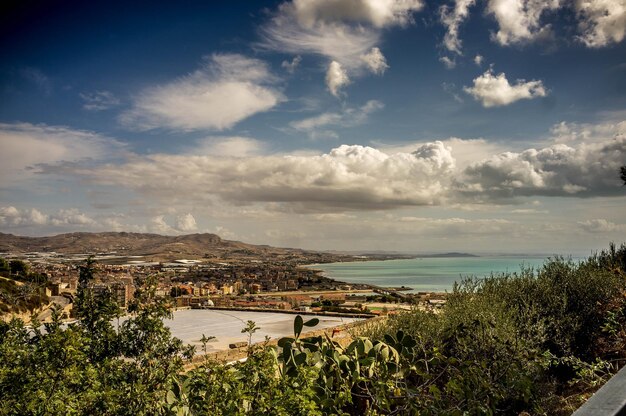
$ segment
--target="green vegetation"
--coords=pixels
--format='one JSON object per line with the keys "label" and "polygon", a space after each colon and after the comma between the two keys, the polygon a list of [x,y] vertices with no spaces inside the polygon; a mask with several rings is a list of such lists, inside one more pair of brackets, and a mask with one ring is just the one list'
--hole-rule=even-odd
{"label": "green vegetation", "polygon": [[[43,330],[27,328],[17,319],[0,327],[0,415],[60,414],[209,415],[381,415],[385,414],[418,415],[517,415],[523,412],[541,415],[568,414],[626,361],[626,245],[613,247],[578,264],[562,258],[549,259],[539,270],[525,269],[519,273],[494,275],[486,279],[466,279],[457,285],[439,314],[415,310],[391,317],[382,324],[370,324],[362,335],[343,347],[328,336],[302,337],[303,328],[316,326],[317,320],[294,319],[294,336],[279,340],[277,348],[266,345],[248,347],[248,360],[227,365],[206,360],[194,369],[183,373],[183,364],[192,352],[171,336],[161,320],[169,313],[163,300],[154,296],[154,281],[148,281],[130,309],[133,315],[116,331],[111,323],[119,311],[106,296],[89,293],[92,264],[83,265],[77,306],[79,322],[63,329],[57,318]],[[257,328],[252,321],[241,331],[251,336]]]}

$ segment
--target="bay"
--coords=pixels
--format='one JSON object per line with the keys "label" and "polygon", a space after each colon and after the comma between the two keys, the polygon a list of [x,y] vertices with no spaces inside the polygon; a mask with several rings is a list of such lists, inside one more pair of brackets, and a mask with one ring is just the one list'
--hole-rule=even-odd
{"label": "bay", "polygon": [[403,286],[411,288],[413,292],[425,291],[430,292],[450,292],[455,281],[459,281],[463,277],[485,277],[493,273],[512,272],[519,272],[522,267],[532,267],[536,269],[546,261],[548,257],[514,257],[495,256],[491,257],[469,257],[423,258],[377,261],[365,261],[338,263],[316,264],[308,267],[321,270],[325,276],[348,283],[359,283],[376,285],[386,287],[399,287]]}

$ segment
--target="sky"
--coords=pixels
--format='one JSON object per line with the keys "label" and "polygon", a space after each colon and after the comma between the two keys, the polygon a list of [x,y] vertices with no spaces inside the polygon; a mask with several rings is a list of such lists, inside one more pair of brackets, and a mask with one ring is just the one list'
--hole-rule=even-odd
{"label": "sky", "polygon": [[245,242],[321,250],[564,254],[585,255],[614,243],[626,242],[626,190],[619,178],[619,167],[626,164],[626,0],[343,0],[124,2],[95,0],[90,2],[26,1],[0,7],[0,232],[33,236],[82,231],[120,231],[168,234],[210,233]]}

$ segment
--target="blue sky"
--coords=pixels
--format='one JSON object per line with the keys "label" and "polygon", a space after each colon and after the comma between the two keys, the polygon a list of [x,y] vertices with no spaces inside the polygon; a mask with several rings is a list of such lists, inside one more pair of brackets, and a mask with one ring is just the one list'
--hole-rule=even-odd
{"label": "blue sky", "polygon": [[0,40],[0,231],[28,235],[48,235],[62,232],[118,230],[172,234],[206,232],[250,242],[317,249],[430,251],[535,252],[586,254],[626,235],[625,193],[618,178],[618,167],[626,163],[626,3],[622,0],[455,0],[439,2],[420,0],[301,0],[266,2],[187,2],[179,4],[88,2],[30,2],[2,11]]}

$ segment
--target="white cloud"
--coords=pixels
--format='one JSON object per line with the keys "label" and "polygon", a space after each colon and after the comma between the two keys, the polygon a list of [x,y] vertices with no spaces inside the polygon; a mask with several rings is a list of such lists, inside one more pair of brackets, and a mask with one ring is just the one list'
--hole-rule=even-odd
{"label": "white cloud", "polygon": [[375,47],[371,49],[371,51],[366,54],[362,55],[361,58],[372,73],[379,75],[384,73],[389,67],[384,56],[381,52],[379,48]]}
{"label": "white cloud", "polygon": [[442,5],[439,9],[440,18],[442,23],[446,28],[446,33],[444,37],[443,44],[450,51],[462,55],[462,43],[459,37],[459,28],[461,24],[469,16],[469,8],[475,4],[475,0],[455,0],[454,8],[451,8],[447,5]]}
{"label": "white cloud", "polygon": [[546,214],[550,213],[546,210],[540,210],[532,208],[528,208],[524,209],[515,209],[511,211],[511,213],[516,214]]}
{"label": "white cloud", "polygon": [[196,145],[186,153],[193,155],[225,156],[238,157],[248,157],[261,154],[265,151],[265,144],[258,140],[252,138],[239,136],[225,137],[211,136],[197,141]]}
{"label": "white cloud", "polygon": [[151,218],[149,228],[152,232],[166,234],[172,233],[174,231],[172,227],[165,221],[165,215],[159,215]]}
{"label": "white cloud", "polygon": [[282,3],[267,23],[261,29],[262,41],[260,47],[286,53],[319,55],[339,64],[348,75],[361,76],[365,69],[381,74],[387,66],[383,55],[377,47],[380,43],[383,29],[398,26],[404,26],[411,23],[413,14],[423,8],[423,2],[419,0],[295,0]]}
{"label": "white cloud", "polygon": [[603,233],[618,232],[622,232],[626,231],[626,224],[617,224],[612,222],[605,219],[590,219],[592,220],[581,221],[577,224],[585,231],[591,233]]}
{"label": "white cloud", "polygon": [[379,43],[379,33],[370,29],[354,29],[349,26],[338,24],[323,24],[313,28],[305,28],[298,25],[292,17],[279,15],[270,24],[262,29],[265,37],[264,47],[284,53],[301,54],[313,54],[320,55],[341,63],[352,69],[361,67],[363,63],[360,57]]}
{"label": "white cloud", "polygon": [[122,144],[114,140],[104,137],[92,132],[71,129],[64,127],[60,127],[22,123],[10,124],[0,123],[0,182],[0,186],[6,186],[16,183],[21,180],[32,178],[32,167],[41,164],[53,164],[59,162],[74,162],[87,159],[99,159],[113,156],[123,148]]}
{"label": "white cloud", "polygon": [[92,218],[77,209],[62,209],[58,211],[58,213],[54,214],[49,217],[50,224],[57,226],[62,225],[92,225],[96,223]]}
{"label": "white cloud", "polygon": [[304,119],[290,123],[290,127],[300,131],[304,131],[315,134],[321,128],[325,128],[329,126],[335,126],[348,127],[358,125],[366,122],[368,116],[372,113],[380,110],[384,107],[383,103],[376,100],[370,100],[364,105],[358,108],[344,108],[341,112],[333,113],[329,112],[321,114],[317,116]]}
{"label": "white cloud", "polygon": [[483,56],[482,56],[478,54],[474,57],[474,62],[477,66],[481,66],[483,61]]}
{"label": "white cloud", "polygon": [[93,93],[81,93],[78,95],[84,100],[83,109],[90,111],[100,111],[109,109],[116,106],[120,104],[120,100],[116,97],[109,91],[97,91]]}
{"label": "white cloud", "polygon": [[313,27],[321,23],[327,24],[339,22],[349,22],[369,24],[377,28],[381,28],[396,25],[406,25],[412,21],[412,13],[422,9],[423,2],[415,0],[295,0],[291,3],[282,3],[281,12],[291,11],[303,27]]}
{"label": "white cloud", "polygon": [[94,220],[77,209],[63,209],[53,214],[45,214],[35,208],[25,209],[19,209],[11,206],[0,207],[0,225],[10,227],[54,226],[56,227],[66,225],[79,226],[90,226],[96,224]]}
{"label": "white cloud", "polygon": [[[554,142],[570,144],[577,143],[582,143],[601,142],[610,137],[618,138],[621,137],[626,137],[626,120],[620,119],[616,119],[594,124],[590,123],[583,123],[561,122],[554,125],[551,130]],[[623,114],[617,116],[623,118]]]}
{"label": "white cloud", "polygon": [[[526,202],[537,197],[556,197],[583,198],[624,196],[619,177],[619,167],[623,165],[626,152],[626,135],[619,134],[621,124],[606,122],[614,128],[584,127],[594,132],[591,140],[570,140],[565,144],[556,138],[536,148],[512,149],[510,143],[494,143],[482,139],[466,140],[456,138],[408,146],[375,148],[355,145],[341,145],[324,154],[274,155],[257,154],[247,155],[245,146],[236,155],[236,146],[221,155],[212,153],[128,155],[125,161],[102,163],[70,163],[39,166],[39,174],[78,179],[96,189],[100,186],[136,193],[138,198],[152,206],[177,208],[182,212],[191,212],[199,207],[220,207],[224,210],[248,205],[250,212],[327,213],[395,209],[411,206],[439,205],[461,209],[469,204],[485,206]],[[302,129],[324,128],[328,122],[321,118],[309,120],[301,125]],[[150,227],[170,226],[163,217]],[[4,215],[6,221],[16,213],[9,209]],[[157,216],[165,211],[152,213]]]}
{"label": "white cloud", "polygon": [[588,197],[606,195],[620,195],[620,182],[618,177],[619,167],[623,164],[626,151],[626,137],[622,136],[592,143],[580,143],[572,145],[555,144],[539,149],[532,148],[521,152],[505,152],[471,165],[464,170],[458,179],[457,187],[461,192],[478,198],[491,199],[538,195],[551,196],[569,196]]}
{"label": "white cloud", "polygon": [[[198,229],[195,218],[189,213],[174,217],[175,226],[169,225],[165,215],[156,215],[149,218],[147,224],[133,223],[132,219],[122,214],[112,214],[101,216],[91,216],[76,208],[61,209],[55,212],[47,213],[35,208],[17,208],[13,206],[0,206],[0,227],[39,235],[48,233],[74,231],[78,229],[86,231],[112,231],[151,232],[166,234],[177,234],[194,231]],[[142,217],[139,222],[145,222]]]}
{"label": "white cloud", "polygon": [[278,202],[288,204],[299,210],[358,209],[383,209],[406,205],[427,205],[439,203],[454,165],[450,150],[439,141],[422,145],[413,152],[389,155],[369,147],[343,145],[326,154],[314,156],[262,156],[246,158],[235,158],[200,156],[155,155],[137,156],[123,165],[109,164],[97,167],[83,167],[69,166],[64,169],[57,167],[50,169],[48,173],[78,175],[92,183],[126,187],[147,196],[172,203],[179,200],[201,204],[211,203],[216,197],[234,204]]}
{"label": "white cloud", "polygon": [[300,64],[302,60],[301,56],[297,55],[299,56],[294,57],[291,61],[286,61],[286,60],[281,63],[281,67],[285,69],[286,71],[293,74]]}
{"label": "white cloud", "polygon": [[498,31],[492,36],[493,40],[503,46],[533,41],[551,36],[551,26],[542,22],[542,16],[548,12],[553,11],[559,8],[561,4],[561,0],[488,0],[487,11],[494,16],[499,26]]}
{"label": "white cloud", "polygon": [[185,232],[193,231],[197,229],[197,225],[195,219],[191,213],[187,213],[178,217],[176,223],[176,229],[180,231]]}
{"label": "white cloud", "polygon": [[488,234],[501,233],[512,228],[515,224],[507,220],[494,218],[495,219],[473,219],[453,217],[451,218],[432,218],[405,216],[398,219],[401,223],[409,224],[410,232],[419,231],[430,234],[444,234],[448,235],[469,234]]}
{"label": "white cloud", "polygon": [[579,38],[587,47],[603,47],[613,43],[621,42],[624,38],[626,30],[626,3],[622,0],[575,0],[575,8],[579,21],[579,29],[581,33]]}
{"label": "white cloud", "polygon": [[452,59],[446,56],[443,56],[439,58],[439,61],[442,62],[447,69],[452,69],[456,67],[456,62],[453,57]]}
{"label": "white cloud", "polygon": [[329,90],[334,97],[339,97],[340,89],[350,83],[350,81],[346,71],[342,68],[341,64],[333,60],[329,65],[326,75],[326,84]]}
{"label": "white cloud", "polygon": [[202,68],[188,75],[166,84],[149,88],[141,92],[134,100],[132,109],[122,115],[120,121],[128,127],[143,130],[162,128],[187,131],[198,130],[220,130],[229,129],[239,122],[257,113],[267,111],[285,99],[282,93],[271,85],[277,80],[270,72],[266,63],[260,60],[248,58],[237,54],[214,54],[208,58]]}
{"label": "white cloud", "polygon": [[291,127],[297,130],[304,131],[311,131],[325,126],[332,125],[337,125],[342,122],[343,118],[342,114],[338,113],[324,113],[317,116],[312,117],[289,123]]}
{"label": "white cloud", "polygon": [[36,209],[24,210],[19,210],[12,206],[6,206],[4,207],[0,207],[0,225],[5,226],[34,225],[44,225],[48,220],[47,216],[46,216]]}
{"label": "white cloud", "polygon": [[547,92],[542,82],[534,80],[530,81],[521,80],[517,80],[515,84],[511,85],[503,72],[495,76],[493,72],[490,68],[482,75],[474,79],[472,87],[464,87],[464,91],[472,96],[477,100],[481,102],[484,107],[492,107],[508,105],[523,99],[530,99],[547,96]]}

